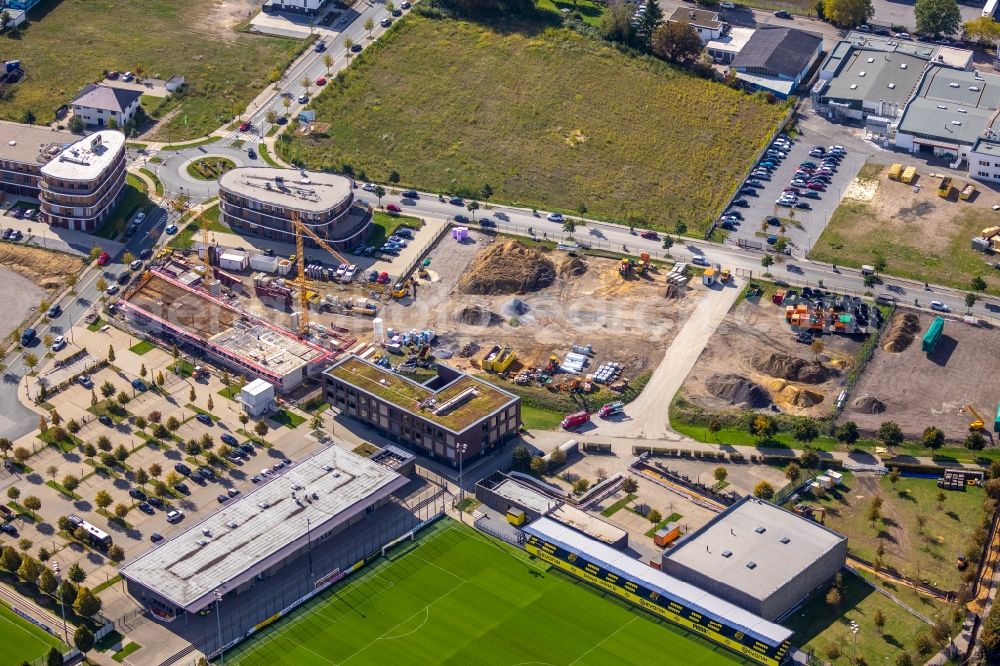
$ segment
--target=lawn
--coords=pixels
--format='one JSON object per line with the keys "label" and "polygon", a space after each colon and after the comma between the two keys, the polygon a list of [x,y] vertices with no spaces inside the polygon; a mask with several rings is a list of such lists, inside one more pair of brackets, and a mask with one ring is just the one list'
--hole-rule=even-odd
{"label": "lawn", "polygon": [[402,215],[393,215],[380,211],[376,211],[373,216],[373,226],[371,235],[365,244],[375,247],[381,246],[389,236],[393,235],[399,226],[407,226],[416,230],[420,228],[423,224],[421,220],[414,217]]}
{"label": "lawn", "polygon": [[[844,476],[844,488],[819,502],[828,509],[825,521],[826,526],[847,536],[850,553],[870,562],[875,561],[879,540],[879,534],[883,534],[884,566],[912,578],[926,581],[944,590],[958,590],[962,575],[956,566],[956,553],[966,551],[971,535],[980,524],[984,495],[982,488],[970,487],[964,492],[939,490],[934,479],[901,477],[894,487],[887,476],[859,478],[848,472]],[[883,499],[881,518],[874,527],[867,517],[875,489]],[[945,500],[939,508],[936,498],[939,492],[944,492]],[[921,530],[918,524],[918,516],[922,516],[926,523]]]}
{"label": "lawn", "polygon": [[[843,571],[842,600],[840,606],[832,606],[826,602],[826,588],[816,595],[801,609],[788,618],[783,624],[795,632],[796,643],[806,652],[812,651],[819,657],[837,666],[848,665],[851,661],[855,637],[851,632],[850,621],[856,622],[860,628],[856,636],[857,655],[865,658],[867,664],[894,664],[897,655],[908,648],[914,663],[923,663],[912,646],[915,635],[929,631],[929,626],[904,610],[860,578]],[[873,617],[880,610],[887,620],[881,633],[874,624]],[[826,650],[832,644],[837,644],[841,657],[830,659]],[[934,614],[927,608],[914,606],[928,617]]]}
{"label": "lawn", "polygon": [[206,157],[190,162],[187,167],[187,171],[189,175],[196,179],[206,181],[217,181],[219,177],[228,171],[236,167],[235,161],[222,157]]}
{"label": "lawn", "polygon": [[485,537],[446,518],[411,542],[406,543],[390,556],[295,611],[291,616],[267,628],[225,657],[230,666],[248,666],[290,663],[306,666],[332,663],[377,664],[427,662],[457,664],[625,664],[682,663],[693,666],[740,663],[737,657],[672,627],[645,612],[613,600],[596,590],[530,560],[527,554]]}
{"label": "lawn", "polygon": [[231,229],[226,225],[220,222],[220,206],[217,204],[206,209],[201,215],[197,223],[198,230],[207,223],[209,232],[231,233]]}
{"label": "lawn", "polygon": [[144,181],[132,174],[126,174],[126,185],[122,197],[114,213],[99,227],[95,233],[98,237],[114,240],[125,230],[128,220],[141,208],[147,210],[151,203],[147,195],[147,187]]}
{"label": "lawn", "polygon": [[129,351],[141,356],[156,348],[154,344],[148,341],[143,340],[130,347]]}
{"label": "lawn", "polygon": [[32,661],[44,656],[52,646],[67,649],[61,641],[50,634],[21,618],[12,611],[5,602],[0,602],[0,639],[4,644],[3,654],[5,663],[15,664],[24,661]]}
{"label": "lawn", "polygon": [[832,216],[829,223],[809,254],[809,259],[853,267],[874,263],[876,256],[884,257],[887,265],[886,272],[896,276],[967,290],[973,277],[982,276],[987,283],[989,293],[1000,294],[1000,276],[985,264],[987,257],[971,248],[970,239],[979,235],[982,229],[995,225],[997,213],[985,205],[942,200],[936,197],[936,179],[924,176],[920,182],[924,191],[916,196],[904,185],[885,180],[883,166],[867,164],[858,177],[880,178],[879,191],[872,203],[845,198]]}
{"label": "lawn", "polygon": [[151,180],[152,180],[155,186],[155,193],[159,196],[164,196],[164,187],[162,182],[154,172],[145,168],[139,168],[139,172],[140,172]]}
{"label": "lawn", "polygon": [[104,320],[98,317],[95,321],[87,326],[88,331],[96,332],[106,324]]}
{"label": "lawn", "polygon": [[273,421],[291,429],[297,428],[301,424],[305,423],[306,419],[305,418],[286,409],[283,409],[276,412],[271,418]]}
{"label": "lawn", "polygon": [[565,414],[551,410],[532,406],[522,403],[521,408],[521,415],[523,427],[529,430],[553,430],[558,428]]}
{"label": "lawn", "polygon": [[[331,123],[329,129],[311,137],[287,132],[278,144],[282,158],[325,170],[350,171],[384,183],[392,170],[400,174],[400,185],[476,198],[489,183],[495,201],[614,220],[631,217],[653,227],[672,230],[682,220],[693,233],[703,232],[738,184],[747,166],[785,113],[786,109],[652,59],[624,54],[608,44],[538,18],[532,22],[489,24],[429,18],[413,13],[355,59],[351,67],[312,101],[319,121]],[[552,12],[538,12],[538,17],[553,17]]]}
{"label": "lawn", "polygon": [[[283,39],[233,31],[234,22],[246,18],[227,15],[223,5],[212,6],[198,0],[67,0],[45,2],[29,14],[30,26],[18,40],[3,36],[4,51],[14,54],[24,63],[28,76],[14,88],[16,94],[1,106],[0,117],[19,122],[30,109],[41,124],[53,121],[55,109],[66,103],[86,84],[100,78],[104,70],[130,70],[167,79],[174,74],[186,76],[187,87],[183,93],[176,94],[156,109],[160,115],[180,106],[169,122],[169,133],[161,127],[153,140],[166,139],[176,141],[203,136],[233,117],[235,108],[243,109],[258,92],[276,79],[308,41]],[[72,57],[55,58],[52,54],[64,52],[67,44],[72,44]],[[94,21],[95,15],[111,18],[115,29],[108,30],[108,21]]]}

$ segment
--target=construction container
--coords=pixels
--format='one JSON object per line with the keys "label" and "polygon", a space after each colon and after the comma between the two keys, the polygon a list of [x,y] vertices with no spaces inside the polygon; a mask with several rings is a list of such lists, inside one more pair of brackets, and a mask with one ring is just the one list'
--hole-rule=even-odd
{"label": "construction container", "polygon": [[916,176],[917,172],[916,167],[910,166],[903,171],[901,178],[901,181],[905,183],[911,183]]}
{"label": "construction container", "polygon": [[960,196],[961,200],[969,200],[976,192],[976,186],[970,183],[964,186],[961,191]]}
{"label": "construction container", "polygon": [[660,547],[666,547],[679,538],[680,534],[680,526],[675,522],[670,522],[654,534],[654,543]]}
{"label": "construction container", "polygon": [[994,423],[994,432],[1000,433],[1000,404],[998,404],[996,415]]}
{"label": "construction container", "polygon": [[289,275],[292,269],[292,262],[286,259],[281,259],[278,264],[278,273],[284,276]]}
{"label": "construction container", "polygon": [[787,291],[783,289],[779,289],[775,291],[772,297],[772,302],[776,305],[781,305],[783,302]]}
{"label": "construction container", "polygon": [[219,265],[222,269],[230,271],[241,271],[246,270],[249,265],[249,259],[246,253],[230,250],[225,250],[219,257]]}
{"label": "construction container", "polygon": [[826,475],[833,481],[833,487],[841,484],[843,480],[843,474],[837,471],[829,470]]}
{"label": "construction container", "polygon": [[922,339],[922,351],[929,353],[933,351],[940,339],[943,330],[944,320],[941,316],[937,316],[928,328]]}
{"label": "construction container", "polygon": [[888,178],[895,181],[899,180],[903,169],[902,164],[896,163],[892,164],[888,172]]}
{"label": "construction container", "polygon": [[249,265],[252,270],[265,272],[268,273],[273,273],[277,271],[279,262],[280,260],[276,257],[257,254],[250,256]]}
{"label": "construction container", "polygon": [[510,508],[506,513],[506,519],[509,524],[516,526],[523,525],[526,521],[526,516],[523,510],[516,508]]}
{"label": "construction container", "polygon": [[821,475],[816,477],[815,481],[820,484],[826,489],[832,488],[834,484],[832,478],[827,475]]}
{"label": "construction container", "polygon": [[814,496],[821,496],[825,493],[825,489],[823,485],[813,480],[808,487],[808,491]]}
{"label": "construction container", "polygon": [[949,176],[942,177],[942,179],[938,187],[937,193],[939,197],[945,198],[949,197],[953,188],[953,179]]}
{"label": "construction container", "polygon": [[703,276],[703,285],[710,286],[716,283],[717,275],[715,268],[709,267],[704,270]]}

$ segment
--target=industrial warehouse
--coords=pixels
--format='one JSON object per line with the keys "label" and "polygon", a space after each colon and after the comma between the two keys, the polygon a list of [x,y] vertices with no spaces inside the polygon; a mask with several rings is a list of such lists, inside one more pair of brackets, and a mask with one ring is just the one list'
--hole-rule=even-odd
{"label": "industrial warehouse", "polygon": [[300,462],[246,495],[122,567],[120,571],[132,595],[156,611],[160,618],[168,619],[184,613],[197,613],[220,598],[244,594],[259,581],[264,581],[314,544],[320,544],[356,524],[388,500],[389,496],[407,484],[408,479],[388,467],[335,446],[332,446]]}
{"label": "industrial warehouse", "polygon": [[275,385],[279,391],[286,391],[298,386],[306,377],[318,375],[335,353],[299,337],[286,330],[239,311],[218,298],[189,286],[162,271],[151,271],[141,277],[137,284],[118,301],[118,305],[136,327],[158,336],[171,336],[177,344],[189,344],[239,373],[265,380]]}

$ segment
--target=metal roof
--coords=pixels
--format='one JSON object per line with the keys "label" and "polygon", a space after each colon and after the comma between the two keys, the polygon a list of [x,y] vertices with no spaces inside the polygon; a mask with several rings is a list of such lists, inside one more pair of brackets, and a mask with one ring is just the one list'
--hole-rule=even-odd
{"label": "metal roof", "polygon": [[1000,76],[982,72],[958,70],[933,64],[927,71],[916,93],[904,110],[898,131],[951,143],[971,145],[981,136],[984,130],[994,125],[998,107],[1000,103]]}
{"label": "metal roof", "polygon": [[793,632],[696,587],[648,566],[624,553],[584,535],[549,518],[542,518],[525,527],[524,531],[546,541],[558,545],[568,551],[578,553],[594,563],[627,579],[639,582],[662,595],[675,599],[707,616],[743,631],[750,636],[769,643],[778,644],[791,638]]}
{"label": "metal roof", "polygon": [[732,587],[760,600],[765,599],[844,541],[846,537],[770,503],[751,497],[746,497],[685,538],[666,555],[665,559]]}
{"label": "metal roof", "polygon": [[330,446],[282,472],[240,498],[224,505],[200,522],[123,566],[119,571],[123,576],[143,585],[191,612],[196,612],[213,601],[215,589],[231,590],[315,540],[405,485],[409,480],[385,467],[337,446]]}
{"label": "metal roof", "polygon": [[855,48],[845,55],[836,75],[831,81],[823,97],[841,100],[876,103],[880,101],[901,106],[905,104],[920,80],[928,58],[907,53]]}
{"label": "metal roof", "polygon": [[988,154],[996,156],[1000,156],[1000,143],[995,141],[980,137],[973,146],[972,151],[981,154]]}
{"label": "metal roof", "polygon": [[788,27],[763,25],[757,29],[731,64],[734,69],[747,68],[760,68],[772,73],[793,79],[798,77],[811,63],[821,47],[823,39],[819,34]]}

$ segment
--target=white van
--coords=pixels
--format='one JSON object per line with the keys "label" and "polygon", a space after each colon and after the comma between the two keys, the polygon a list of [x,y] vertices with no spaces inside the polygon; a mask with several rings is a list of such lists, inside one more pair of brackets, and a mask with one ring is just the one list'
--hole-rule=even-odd
{"label": "white van", "polygon": [[862,265],[861,269],[862,275],[873,275],[875,272],[875,267],[868,265]]}

